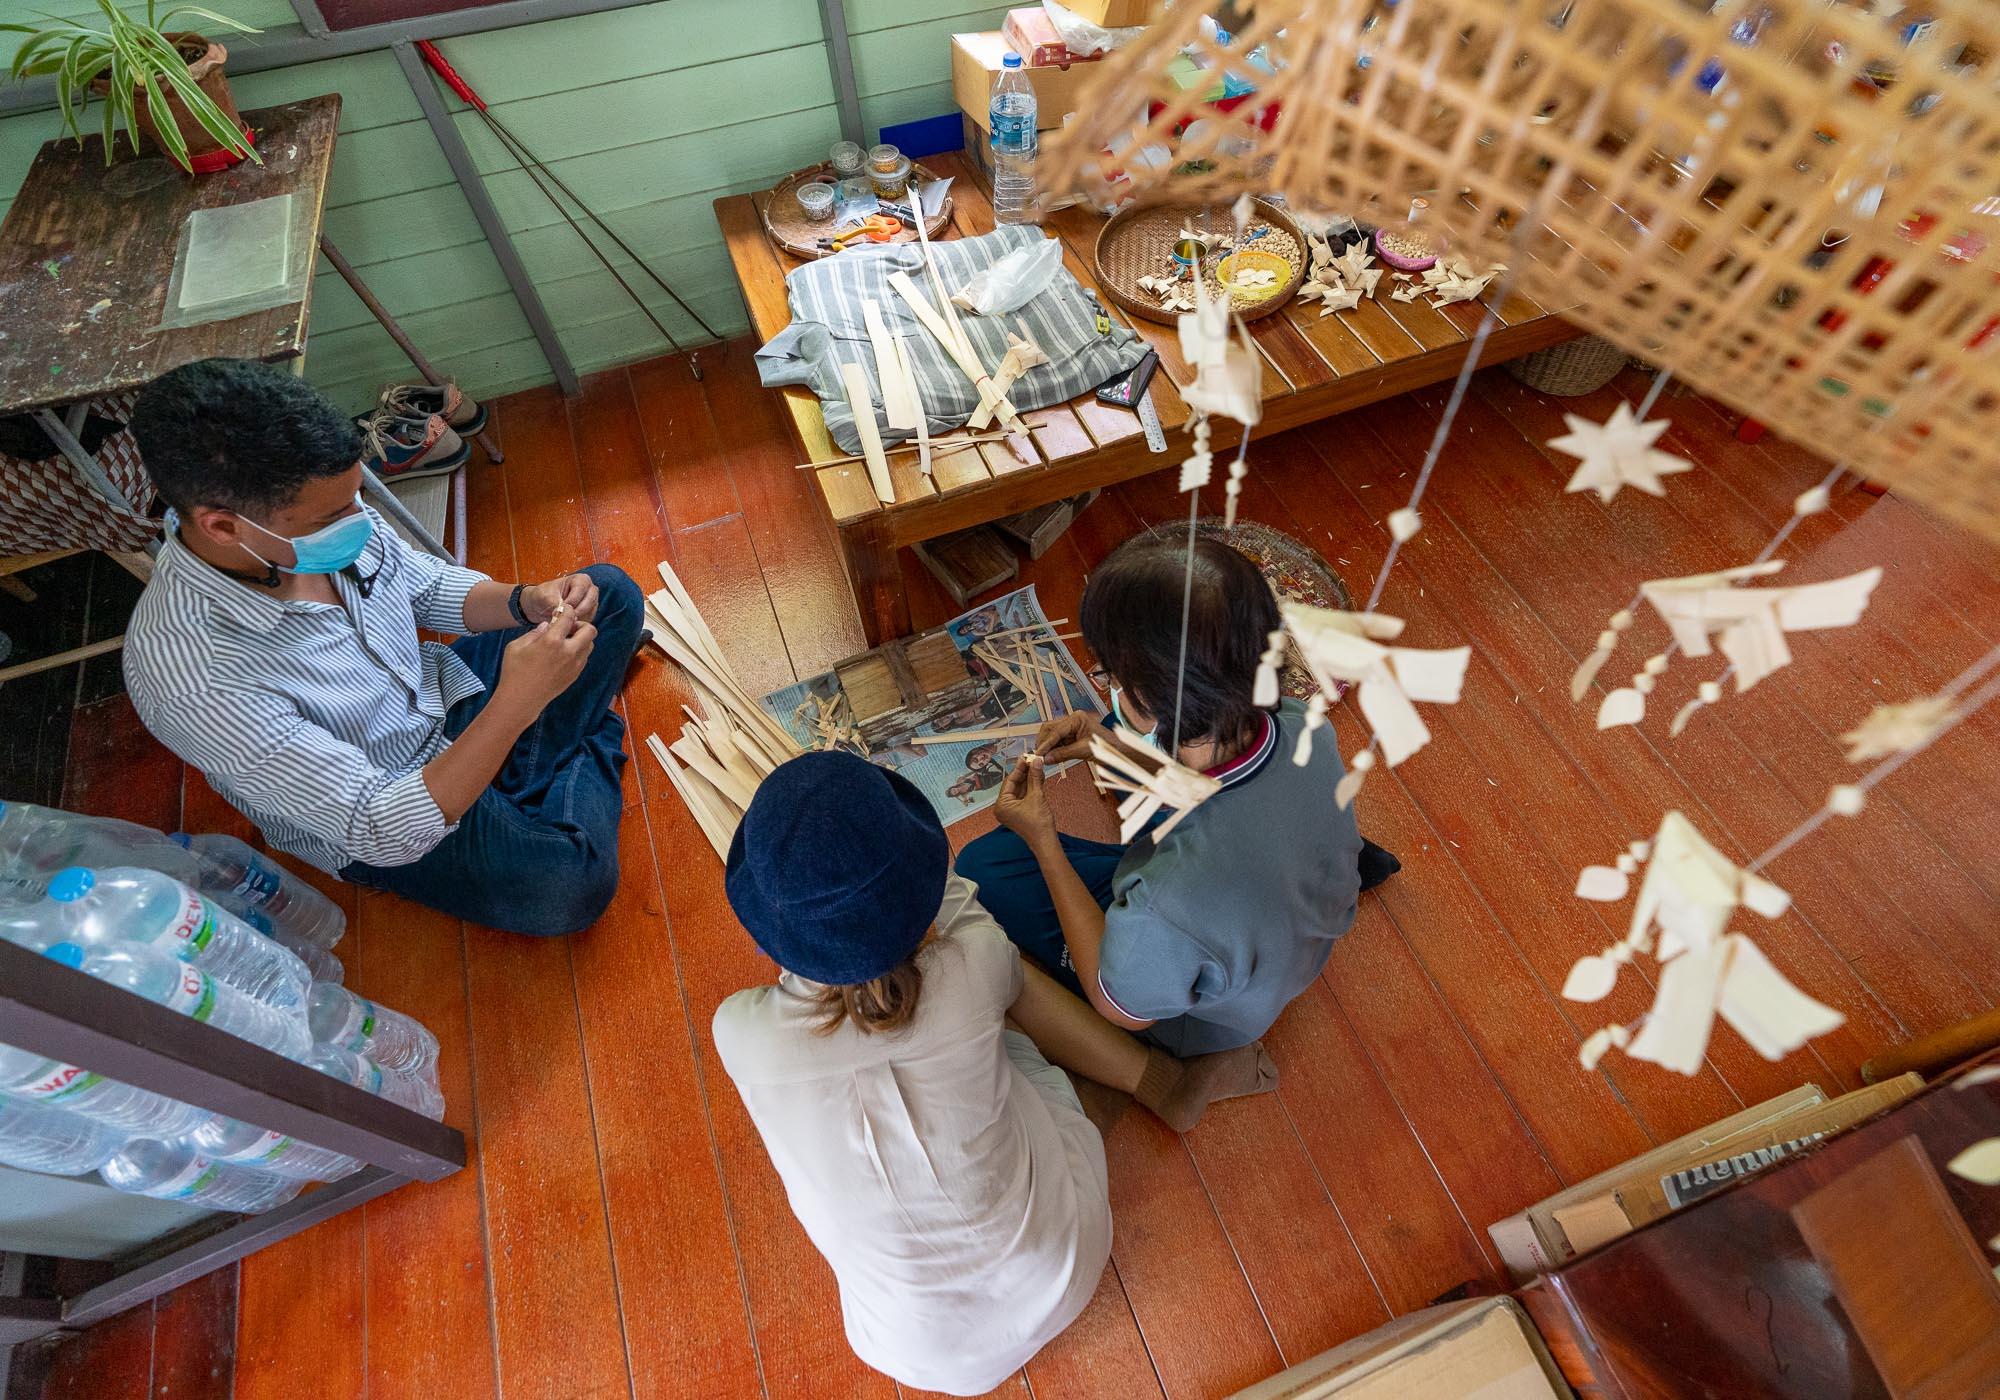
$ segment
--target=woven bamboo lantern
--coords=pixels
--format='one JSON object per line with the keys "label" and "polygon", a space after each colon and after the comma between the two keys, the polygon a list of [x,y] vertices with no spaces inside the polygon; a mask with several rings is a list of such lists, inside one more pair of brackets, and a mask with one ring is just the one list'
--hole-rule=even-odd
{"label": "woven bamboo lantern", "polygon": [[[1784,433],[2000,539],[2000,120],[2000,6],[1989,0],[1925,0],[1923,22],[1840,0],[1724,0],[1711,12],[1665,0],[1263,0],[1225,47],[1190,0],[1104,62],[1069,124],[1049,139],[1039,164],[1045,188],[1157,200],[1227,202],[1242,192],[1281,192],[1295,207],[1394,222],[1422,195],[1425,223],[1470,257],[1508,263],[1521,291]],[[1205,100],[1222,77],[1256,90],[1223,110]],[[1189,46],[1213,72],[1199,77],[1179,54]]]}

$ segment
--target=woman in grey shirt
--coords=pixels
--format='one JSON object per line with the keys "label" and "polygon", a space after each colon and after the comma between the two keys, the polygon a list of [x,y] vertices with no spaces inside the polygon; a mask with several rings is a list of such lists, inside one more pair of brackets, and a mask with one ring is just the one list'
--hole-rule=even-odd
{"label": "woman in grey shirt", "polygon": [[[1400,868],[1393,856],[1361,838],[1353,811],[1339,807],[1333,794],[1343,771],[1330,726],[1313,734],[1304,767],[1292,761],[1304,730],[1304,706],[1290,699],[1267,711],[1252,702],[1259,657],[1280,617],[1270,588],[1254,565],[1227,544],[1207,538],[1195,545],[1184,670],[1180,624],[1189,563],[1184,537],[1147,534],[1121,545],[1087,582],[1080,618],[1085,643],[1099,659],[1116,717],[1186,765],[1214,776],[1222,788],[1159,840],[1144,831],[1128,847],[1059,834],[1042,794],[1040,765],[1017,765],[996,808],[1003,828],[968,844],[956,864],[1018,947],[1112,1022],[1182,1056],[1254,1044],[1310,983],[1355,917],[1358,894]],[[1036,751],[1049,762],[1086,756],[1094,716],[1074,715],[1044,724]]]}

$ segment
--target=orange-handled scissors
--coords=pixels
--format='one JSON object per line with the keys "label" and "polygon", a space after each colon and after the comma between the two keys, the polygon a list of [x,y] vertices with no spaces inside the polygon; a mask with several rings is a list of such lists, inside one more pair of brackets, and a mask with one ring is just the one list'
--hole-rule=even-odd
{"label": "orange-handled scissors", "polygon": [[835,251],[839,251],[849,244],[863,240],[881,243],[890,241],[902,231],[903,224],[894,217],[883,214],[873,214],[866,217],[858,227],[843,231],[833,240]]}

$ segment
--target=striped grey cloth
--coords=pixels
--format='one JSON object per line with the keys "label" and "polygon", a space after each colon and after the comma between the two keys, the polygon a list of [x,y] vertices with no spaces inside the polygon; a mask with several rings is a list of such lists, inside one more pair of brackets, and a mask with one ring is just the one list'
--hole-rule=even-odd
{"label": "striped grey cloth", "polygon": [[[915,436],[913,431],[890,429],[880,414],[881,391],[862,311],[863,301],[876,300],[891,332],[900,332],[912,361],[930,432],[939,434],[962,425],[979,403],[977,391],[887,280],[891,273],[903,271],[930,297],[919,244],[863,245],[794,269],[786,278],[792,323],[756,353],[761,380],[766,386],[804,385],[820,398],[831,437],[845,452],[859,452],[860,446],[841,376],[842,361],[863,367],[884,442]],[[1069,401],[1139,362],[1145,347],[1134,332],[1115,321],[1100,332],[1098,303],[1065,268],[1059,268],[1051,284],[1018,312],[988,319],[959,309],[959,320],[989,373],[1007,351],[1006,333],[1023,322],[1052,363],[1029,370],[1009,391],[1009,401],[1022,412]],[[955,291],[1001,256],[1043,240],[1042,231],[1031,226],[1004,226],[983,236],[933,242],[931,251],[948,290]]]}
{"label": "striped grey cloth", "polygon": [[482,683],[448,646],[418,640],[417,627],[462,634],[464,599],[484,575],[414,551],[373,510],[374,534],[355,569],[373,584],[367,596],[345,575],[332,576],[344,606],[277,599],[225,576],[190,553],[170,531],[125,636],[124,671],[134,705],[148,729],[179,757],[202,772],[219,794],[257,823],[271,844],[334,874],[352,861],[397,866],[419,858],[452,831],[425,785],[420,768],[447,746],[442,719],[452,704],[483,689]]}

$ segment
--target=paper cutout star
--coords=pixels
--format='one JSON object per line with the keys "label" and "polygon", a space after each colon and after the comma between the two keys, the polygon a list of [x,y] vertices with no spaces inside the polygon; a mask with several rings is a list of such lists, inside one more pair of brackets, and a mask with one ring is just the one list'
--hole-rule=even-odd
{"label": "paper cutout star", "polygon": [[1330,260],[1339,273],[1342,281],[1350,285],[1356,282],[1374,260],[1365,244],[1358,243],[1349,246],[1339,255]]}
{"label": "paper cutout star", "polygon": [[1571,413],[1563,416],[1571,432],[1549,440],[1548,446],[1579,458],[1580,464],[1566,485],[1566,491],[1596,490],[1601,502],[1610,502],[1622,486],[1629,485],[1655,497],[1666,494],[1659,478],[1690,470],[1692,463],[1651,446],[1670,425],[1669,419],[1639,423],[1629,404],[1620,403],[1609,419],[1600,426]]}
{"label": "paper cutout star", "polygon": [[1854,729],[1840,736],[1849,747],[1847,756],[1850,762],[1860,763],[1882,758],[1909,748],[1930,738],[1951,714],[1950,702],[1934,697],[1897,704],[1879,705]]}
{"label": "paper cutout star", "polygon": [[1322,308],[1321,315],[1325,316],[1341,310],[1350,310],[1357,306],[1363,294],[1359,288],[1325,289],[1321,294]]}

